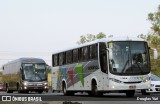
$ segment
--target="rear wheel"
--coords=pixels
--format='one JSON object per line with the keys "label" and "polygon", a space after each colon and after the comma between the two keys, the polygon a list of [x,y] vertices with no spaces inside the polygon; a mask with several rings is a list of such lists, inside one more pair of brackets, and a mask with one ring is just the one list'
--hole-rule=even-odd
{"label": "rear wheel", "polygon": [[131,91],[127,91],[126,94],[127,97],[133,97],[135,93],[135,90],[129,90]]}
{"label": "rear wheel", "polygon": [[63,81],[62,86],[63,93],[66,97],[68,94],[66,88],[66,86],[64,82]]}
{"label": "rear wheel", "polygon": [[65,96],[73,96],[74,95],[74,91],[67,91],[66,86],[66,85],[63,81],[62,87],[63,93]]}

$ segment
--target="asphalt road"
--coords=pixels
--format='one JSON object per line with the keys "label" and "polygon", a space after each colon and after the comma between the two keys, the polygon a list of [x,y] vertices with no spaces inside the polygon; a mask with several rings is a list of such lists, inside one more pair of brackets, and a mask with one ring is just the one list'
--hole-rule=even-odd
{"label": "asphalt road", "polygon": [[[129,98],[124,95],[126,94],[120,93],[110,93],[105,94],[101,97],[91,97],[86,93],[77,93],[73,96],[65,96],[61,93],[54,93],[50,92],[46,93],[45,92],[41,94],[37,93],[31,93],[27,94],[19,93],[16,92],[12,93],[0,92],[0,104],[8,104],[8,101],[5,102],[1,99],[6,100],[6,97],[9,97],[10,99],[7,98],[7,99],[12,101],[12,103],[10,104],[14,104],[14,102],[16,102],[15,104],[25,104],[29,102],[31,103],[33,103],[29,101],[34,101],[34,104],[40,104],[39,102],[43,101],[43,103],[41,104],[53,104],[53,103],[58,104],[96,104],[100,102],[100,104],[106,104],[107,101],[107,104],[111,103],[112,104],[117,104],[121,103],[123,104],[128,103],[133,104],[131,103],[135,104],[135,102],[139,104],[146,104],[146,101],[148,104],[152,103],[153,104],[159,104],[160,102],[160,93],[156,93],[149,95],[143,95],[140,93],[136,93],[134,97]],[[36,102],[38,101],[38,103]],[[17,102],[18,100],[18,103]],[[149,102],[151,103],[148,103]]]}

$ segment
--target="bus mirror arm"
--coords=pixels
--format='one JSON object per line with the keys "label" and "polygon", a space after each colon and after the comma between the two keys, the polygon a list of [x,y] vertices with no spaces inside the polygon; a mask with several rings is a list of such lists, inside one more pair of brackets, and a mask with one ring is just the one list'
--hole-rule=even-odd
{"label": "bus mirror arm", "polygon": [[109,59],[112,60],[113,58],[113,56],[112,49],[108,48],[107,47]]}
{"label": "bus mirror arm", "polygon": [[157,49],[153,48],[149,48],[153,51],[154,57],[154,59],[157,59],[158,58],[158,54]]}
{"label": "bus mirror arm", "polygon": [[20,67],[20,71],[22,71],[22,67]]}

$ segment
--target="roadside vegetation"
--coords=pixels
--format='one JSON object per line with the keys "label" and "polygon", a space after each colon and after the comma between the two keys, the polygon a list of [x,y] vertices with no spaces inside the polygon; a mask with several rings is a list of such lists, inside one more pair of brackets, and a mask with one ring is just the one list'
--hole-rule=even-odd
{"label": "roadside vegetation", "polygon": [[146,35],[142,34],[137,37],[144,39],[148,42],[148,43],[150,47],[155,48],[157,49],[158,53],[159,56],[157,60],[155,60],[153,59],[153,55],[151,51],[151,69],[152,67],[151,71],[152,73],[157,75],[160,76],[160,5],[159,5],[156,12],[150,13],[148,15],[148,19],[147,19],[151,24],[151,29],[150,27],[151,31]]}

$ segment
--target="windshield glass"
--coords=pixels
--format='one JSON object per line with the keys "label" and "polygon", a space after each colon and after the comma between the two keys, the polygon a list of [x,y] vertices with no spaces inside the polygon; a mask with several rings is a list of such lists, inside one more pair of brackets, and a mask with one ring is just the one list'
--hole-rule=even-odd
{"label": "windshield glass", "polygon": [[22,67],[23,67],[24,79],[24,80],[35,81],[42,81],[48,79],[46,77],[46,73],[45,64],[23,64]]}
{"label": "windshield glass", "polygon": [[160,81],[160,77],[157,76],[152,74],[151,76],[151,80],[154,81]]}
{"label": "windshield glass", "polygon": [[108,46],[112,51],[112,59],[109,59],[110,68],[110,72],[116,74],[123,74],[127,75],[136,74],[148,74],[150,71],[150,65],[149,60],[148,47],[146,42],[143,42],[137,41],[135,42],[110,42]]}

